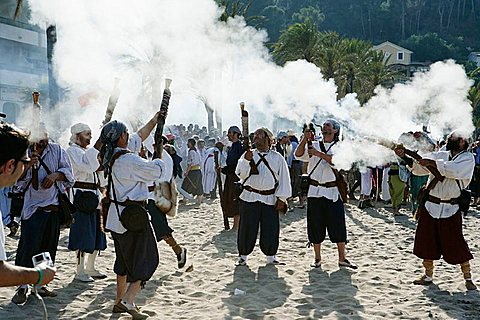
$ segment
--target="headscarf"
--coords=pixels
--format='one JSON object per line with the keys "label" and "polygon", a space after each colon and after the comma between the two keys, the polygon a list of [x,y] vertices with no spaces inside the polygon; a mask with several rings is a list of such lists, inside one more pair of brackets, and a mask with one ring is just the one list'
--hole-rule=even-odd
{"label": "headscarf", "polygon": [[102,165],[104,169],[104,176],[107,177],[110,168],[108,166],[111,159],[114,154],[114,150],[117,146],[118,141],[120,137],[127,129],[126,125],[116,120],[114,120],[103,126],[101,133],[100,138],[102,145],[100,152],[100,156],[102,160]]}
{"label": "headscarf", "polygon": [[91,129],[87,124],[81,123],[77,123],[73,125],[70,130],[71,131],[70,144],[74,144],[76,142],[77,136],[80,133],[86,131],[91,131]]}
{"label": "headscarf", "polygon": [[339,140],[340,136],[340,132],[341,126],[339,122],[334,119],[330,119],[332,118],[325,120],[324,123],[330,123],[335,130],[337,131],[334,136],[335,141],[336,140]]}
{"label": "headscarf", "polygon": [[227,133],[229,131],[234,133],[238,133],[236,134],[241,135],[241,132],[239,128],[237,127],[239,126],[232,126],[228,129]]}

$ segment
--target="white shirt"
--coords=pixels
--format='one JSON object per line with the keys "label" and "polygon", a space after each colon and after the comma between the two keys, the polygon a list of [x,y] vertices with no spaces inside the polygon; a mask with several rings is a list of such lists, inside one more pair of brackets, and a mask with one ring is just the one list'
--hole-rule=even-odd
{"label": "white shirt", "polygon": [[[98,175],[95,174],[100,165],[98,158],[99,151],[94,148],[83,148],[77,144],[73,144],[67,148],[66,151],[70,159],[74,175],[75,181],[94,183],[99,183]],[[95,192],[98,196],[101,193],[97,190],[85,190],[88,191]]]}
{"label": "white shirt", "polygon": [[[268,152],[262,153],[269,164],[279,183],[275,193],[271,195],[263,195],[245,190],[240,194],[240,199],[247,202],[254,202],[259,201],[268,205],[274,205],[277,197],[285,202],[287,198],[291,197],[292,192],[288,167],[285,160],[281,154],[273,150],[269,150]],[[261,162],[258,166],[259,175],[251,175],[246,182],[245,185],[258,190],[266,190],[273,189],[275,184],[275,180],[265,163]],[[242,183],[249,175],[251,167],[250,166],[249,161],[245,160],[245,152],[237,163],[236,172]],[[257,164],[260,158],[259,152],[256,148],[253,152],[253,159]]]}
{"label": "white shirt", "polygon": [[[436,161],[437,168],[441,175],[445,177],[444,182],[438,182],[434,188],[430,191],[430,195],[441,199],[446,200],[459,197],[461,192],[456,180],[459,180],[462,189],[466,187],[470,182],[473,174],[475,163],[474,156],[469,152],[463,152],[457,155],[451,160],[449,160],[450,155],[450,151],[439,151],[430,154],[429,158]],[[448,218],[454,215],[459,210],[459,206],[457,204],[453,205],[448,203],[443,203],[437,204],[427,201],[425,206],[427,210],[433,218]],[[430,175],[428,183],[433,179],[433,175]]]}
{"label": "white shirt", "polygon": [[[305,144],[305,150],[302,157],[296,157],[297,159],[308,163],[307,170],[308,174],[312,173],[310,178],[320,183],[331,182],[337,180],[333,172],[332,167],[328,162],[319,157],[315,156],[309,157],[308,152],[308,146]],[[335,202],[339,199],[339,192],[337,187],[328,188],[321,186],[316,186],[310,185],[308,192],[307,197],[319,198],[324,197]],[[338,145],[338,141],[336,144],[332,143],[324,143],[328,155],[333,156],[335,149]],[[313,148],[321,152],[319,141],[312,141]],[[312,171],[317,164],[319,163],[313,172]]]}
{"label": "white shirt", "polygon": [[[144,159],[133,153],[128,153],[118,158],[115,162],[112,169],[112,179],[118,202],[123,202],[128,199],[134,201],[144,201],[148,199],[149,193],[147,184],[158,179],[165,179],[164,175],[167,173],[164,160],[156,159],[151,161]],[[112,202],[109,209],[106,225],[106,228],[117,233],[123,234],[126,230],[121,224],[119,220],[119,215],[116,204]],[[123,211],[124,207],[118,204],[119,213]],[[113,201],[113,190],[110,190],[110,196]],[[122,150],[121,148],[116,148],[115,152]]]}
{"label": "white shirt", "polygon": [[193,149],[189,149],[188,152],[187,165],[196,166],[201,166],[201,157],[198,151],[197,151]]}

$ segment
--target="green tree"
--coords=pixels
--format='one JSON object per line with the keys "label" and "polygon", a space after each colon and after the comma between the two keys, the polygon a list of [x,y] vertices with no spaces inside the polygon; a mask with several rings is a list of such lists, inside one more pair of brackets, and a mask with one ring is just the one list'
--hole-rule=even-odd
{"label": "green tree", "polygon": [[287,28],[281,35],[278,41],[273,46],[273,56],[277,63],[283,64],[288,61],[292,61],[300,59],[304,59],[309,62],[316,63],[317,53],[320,37],[317,27],[309,18],[305,23],[296,23]]}
{"label": "green tree", "polygon": [[292,21],[295,22],[301,22],[299,23],[305,22],[309,20],[313,21],[316,25],[320,25],[324,20],[325,16],[321,9],[317,6],[310,6],[302,8],[297,12],[295,12],[292,16]]}

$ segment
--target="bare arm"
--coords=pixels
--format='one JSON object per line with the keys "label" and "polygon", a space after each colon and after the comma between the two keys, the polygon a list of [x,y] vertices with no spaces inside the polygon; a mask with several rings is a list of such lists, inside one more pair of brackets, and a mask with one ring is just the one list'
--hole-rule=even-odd
{"label": "bare arm", "polygon": [[[39,280],[39,273],[36,269],[32,268],[28,268],[16,266],[11,264],[4,261],[0,261],[0,287],[5,287],[14,286],[22,284],[36,284]],[[53,280],[55,273],[55,269],[49,267],[45,265],[38,265],[42,270],[44,275],[43,279],[42,284],[46,284]]]}
{"label": "bare arm", "polygon": [[304,135],[297,147],[295,152],[295,156],[298,157],[302,157],[304,154],[305,150],[305,146],[307,142],[306,134],[304,134]]}
{"label": "bare arm", "polygon": [[145,124],[137,133],[141,138],[142,142],[146,140],[148,137],[157,124],[157,120],[160,112],[157,112],[150,120],[150,121]]}

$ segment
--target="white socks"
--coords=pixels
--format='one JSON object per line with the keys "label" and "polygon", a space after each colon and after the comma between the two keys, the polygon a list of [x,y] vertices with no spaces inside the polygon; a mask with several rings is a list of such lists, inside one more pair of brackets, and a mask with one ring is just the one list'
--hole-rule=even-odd
{"label": "white socks", "polygon": [[98,251],[96,250],[91,254],[87,254],[87,263],[86,268],[87,272],[90,271],[94,271],[95,269],[95,260],[98,254]]}
{"label": "white socks", "polygon": [[84,262],[85,256],[84,258],[84,253],[82,252],[77,251],[77,275],[85,274]]}
{"label": "white socks", "polygon": [[267,263],[269,264],[273,263],[276,259],[276,256],[274,255],[272,256],[267,256]]}

